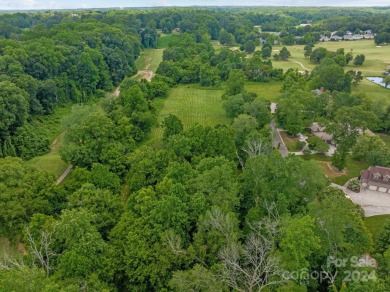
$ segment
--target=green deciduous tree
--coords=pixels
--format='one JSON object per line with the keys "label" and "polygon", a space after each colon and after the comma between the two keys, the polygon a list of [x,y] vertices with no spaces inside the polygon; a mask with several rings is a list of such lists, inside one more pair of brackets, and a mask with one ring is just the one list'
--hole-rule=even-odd
{"label": "green deciduous tree", "polygon": [[14,84],[8,81],[0,82],[0,130],[2,133],[6,133],[11,130],[15,130],[16,127],[23,125],[27,118],[29,110],[28,100],[29,100],[27,91],[21,89]]}
{"label": "green deciduous tree", "polygon": [[183,129],[183,124],[179,118],[175,115],[170,114],[169,116],[165,118],[162,125],[164,129],[163,136],[163,138],[166,142],[172,135],[176,135],[182,133]]}

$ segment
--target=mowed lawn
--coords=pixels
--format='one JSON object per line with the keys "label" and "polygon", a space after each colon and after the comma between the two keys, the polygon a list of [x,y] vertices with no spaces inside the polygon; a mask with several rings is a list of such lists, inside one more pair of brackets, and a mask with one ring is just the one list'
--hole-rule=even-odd
{"label": "mowed lawn", "polygon": [[158,139],[162,137],[163,131],[161,124],[165,117],[171,114],[178,116],[183,123],[185,129],[187,129],[193,125],[198,123],[204,126],[214,126],[218,124],[225,124],[229,122],[222,107],[222,101],[221,96],[224,90],[220,89],[215,89],[203,88],[198,85],[179,85],[171,90],[168,97],[164,100],[159,113],[158,120],[159,126],[152,130],[151,138]]}
{"label": "mowed lawn", "polygon": [[[323,168],[324,174],[330,178],[331,182],[336,184],[343,185],[347,182],[352,178],[359,176],[361,171],[368,168],[370,165],[365,162],[360,162],[352,159],[350,155],[347,156],[346,163],[346,167],[342,173],[331,170],[333,169],[331,162],[332,158],[324,155],[318,154],[312,154],[307,156],[299,156],[308,160],[312,159],[316,161]],[[328,167],[332,167],[332,169]]]}
{"label": "mowed lawn", "polygon": [[374,240],[375,240],[378,234],[383,228],[386,223],[390,221],[390,215],[386,215],[381,215],[373,216],[365,218],[365,224],[368,229],[372,235],[373,239]]}
{"label": "mowed lawn", "polygon": [[[361,70],[364,76],[382,76],[384,69],[390,62],[390,46],[376,46],[373,40],[360,40],[358,41],[321,42],[316,44],[313,50],[322,46],[330,51],[337,51],[337,49],[344,48],[345,53],[352,52],[354,57],[359,54],[365,54],[365,61],[362,66],[353,66],[353,60],[345,68],[346,71],[353,70]],[[287,61],[276,61],[272,59],[273,65],[276,68],[280,68],[284,70],[291,68],[296,68],[299,70],[304,70],[301,66],[293,61],[301,62],[303,66],[308,69],[313,69],[316,64],[312,64],[309,59],[304,57],[304,45],[295,45],[293,46],[285,46],[290,51],[291,55],[290,59]],[[279,52],[283,46],[273,46],[273,50],[272,55]],[[261,47],[257,47],[257,50],[261,50]]]}
{"label": "mowed lawn", "polygon": [[269,101],[272,102],[276,102],[278,101],[278,97],[281,95],[280,90],[281,90],[282,82],[269,82],[265,83],[255,82],[247,82],[245,85],[245,90],[249,92],[253,92],[257,94],[257,97],[263,100]]}
{"label": "mowed lawn", "polygon": [[163,49],[146,49],[141,52],[141,53],[139,58],[137,59],[135,63],[138,70],[149,70],[155,72],[157,69],[162,60],[163,53]]}

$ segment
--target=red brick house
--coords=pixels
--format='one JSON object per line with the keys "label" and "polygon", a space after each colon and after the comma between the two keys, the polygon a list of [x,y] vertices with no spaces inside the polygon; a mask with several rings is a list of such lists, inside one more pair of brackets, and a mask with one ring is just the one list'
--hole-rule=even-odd
{"label": "red brick house", "polygon": [[372,166],[367,169],[368,170],[363,170],[361,173],[361,180],[360,178],[362,188],[368,189],[370,190],[377,191],[390,194],[390,168],[377,166]]}

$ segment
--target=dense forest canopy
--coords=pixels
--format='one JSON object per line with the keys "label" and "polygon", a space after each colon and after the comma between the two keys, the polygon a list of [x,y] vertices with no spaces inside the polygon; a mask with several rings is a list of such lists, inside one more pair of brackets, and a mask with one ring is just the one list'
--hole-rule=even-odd
{"label": "dense forest canopy", "polygon": [[[388,222],[375,239],[366,227],[363,209],[347,198],[341,190],[331,187],[320,163],[293,155],[283,156],[273,144],[274,123],[293,136],[307,130],[313,122],[324,123],[338,145],[331,163],[342,171],[350,155],[358,161],[375,165],[390,166],[390,150],[379,138],[359,134],[363,130],[388,131],[390,127],[390,110],[371,100],[363,92],[354,92],[362,78],[362,71],[346,71],[348,63],[360,66],[365,62],[365,55],[320,47],[319,39],[335,31],[359,33],[369,30],[375,35],[375,43],[386,46],[390,41],[390,14],[388,8],[336,8],[212,7],[196,8],[52,11],[0,14],[0,237],[22,246],[22,252],[0,257],[0,291],[79,291],[261,291],[390,291],[390,226]],[[221,107],[228,122],[214,126],[198,124],[185,125],[177,115],[169,114],[161,122],[158,115],[162,104],[174,87],[195,85],[199,88],[221,92]],[[57,108],[73,105],[69,113],[62,119],[63,143],[60,153],[62,160],[75,168],[63,184],[57,184],[55,176],[32,165],[29,160],[47,152],[52,141],[40,125],[55,115]],[[136,61],[144,49],[156,49],[163,36],[170,40],[162,49],[162,60],[150,81],[131,78],[137,71]],[[305,56],[315,68],[310,72],[276,69],[273,62],[288,60],[291,56],[289,49],[294,44],[304,45]],[[270,113],[270,101],[247,89],[248,84],[277,83],[281,86],[276,113]],[[320,155],[328,150],[329,145],[311,136],[308,147]],[[161,125],[163,134],[157,142],[150,139],[152,128]],[[368,257],[376,262],[372,265],[357,265],[356,260]],[[273,48],[276,43],[283,46],[276,54]],[[215,42],[224,47],[216,51]],[[115,89],[118,94],[106,96]]]}

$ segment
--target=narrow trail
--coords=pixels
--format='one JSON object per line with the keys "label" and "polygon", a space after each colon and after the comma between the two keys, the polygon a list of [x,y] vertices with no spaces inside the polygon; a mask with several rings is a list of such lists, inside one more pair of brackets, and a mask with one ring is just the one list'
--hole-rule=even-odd
{"label": "narrow trail", "polygon": [[120,87],[118,86],[113,93],[114,98],[115,97],[118,97],[120,93]]}
{"label": "narrow trail", "polygon": [[63,174],[57,179],[56,184],[57,185],[61,184],[63,181],[71,171],[73,168],[73,166],[71,165],[69,165]]}
{"label": "narrow trail", "polygon": [[311,69],[306,68],[302,63],[295,60],[289,60],[300,65],[304,70],[311,71]]}

